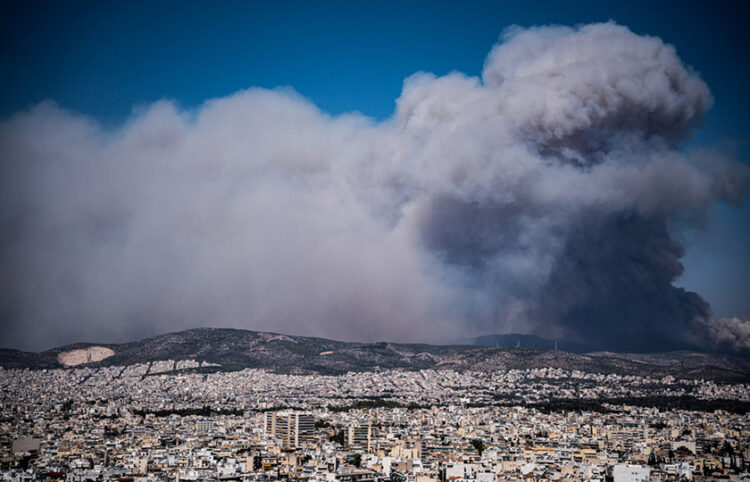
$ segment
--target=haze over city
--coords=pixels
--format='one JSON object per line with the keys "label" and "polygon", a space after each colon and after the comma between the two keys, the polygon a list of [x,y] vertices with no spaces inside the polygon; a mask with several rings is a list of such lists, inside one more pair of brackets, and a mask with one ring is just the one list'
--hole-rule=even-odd
{"label": "haze over city", "polygon": [[526,333],[578,342],[594,350],[663,351],[678,349],[750,351],[750,223],[748,150],[747,11],[741,4],[727,4],[718,12],[706,3],[688,3],[688,15],[673,15],[674,5],[577,3],[564,13],[545,2],[512,7],[489,3],[284,3],[41,3],[3,2],[0,17],[0,92],[0,346],[37,351],[73,342],[122,342],[195,327],[230,327],[345,340],[448,343],[490,333]]}

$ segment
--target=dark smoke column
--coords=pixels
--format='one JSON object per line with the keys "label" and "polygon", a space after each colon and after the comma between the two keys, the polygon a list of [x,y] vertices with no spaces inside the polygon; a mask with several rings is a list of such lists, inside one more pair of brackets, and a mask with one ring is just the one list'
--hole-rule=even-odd
{"label": "dark smoke column", "polygon": [[637,36],[624,27],[609,23],[574,28],[552,27],[510,30],[488,56],[481,83],[458,75],[436,78],[423,74],[408,81],[398,107],[405,138],[420,147],[407,161],[433,171],[414,173],[415,182],[424,188],[415,217],[423,244],[466,285],[472,305],[466,308],[468,323],[476,323],[476,331],[523,330],[575,340],[592,350],[649,351],[725,346],[747,350],[748,323],[739,320],[722,322],[735,327],[721,335],[725,341],[719,343],[709,305],[699,295],[672,285],[681,274],[684,249],[670,231],[673,221],[688,211],[698,212],[719,201],[740,201],[747,191],[747,167],[720,155],[687,153],[679,146],[694,133],[713,101],[706,84],[679,60],[674,49],[657,38]]}
{"label": "dark smoke column", "polygon": [[679,259],[683,254],[683,247],[670,236],[664,219],[646,217],[635,212],[605,213],[601,219],[596,213],[569,237],[558,264],[551,277],[543,297],[547,309],[560,313],[560,322],[567,328],[569,335],[594,350],[637,351],[660,351],[684,348],[695,344],[685,334],[692,321],[709,319],[710,313],[709,306],[698,294],[673,286],[673,281],[683,272]]}

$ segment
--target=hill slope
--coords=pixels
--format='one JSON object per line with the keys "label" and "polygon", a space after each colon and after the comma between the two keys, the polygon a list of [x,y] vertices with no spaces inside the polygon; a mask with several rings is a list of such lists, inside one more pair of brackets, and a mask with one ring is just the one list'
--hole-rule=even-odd
{"label": "hill slope", "polygon": [[744,358],[683,352],[643,355],[605,353],[581,354],[538,348],[505,348],[470,345],[440,345],[344,342],[325,339],[231,329],[200,328],[157,336],[136,342],[120,344],[74,344],[38,353],[0,349],[0,366],[7,368],[60,368],[68,364],[79,366],[120,366],[164,360],[178,360],[191,359],[219,365],[216,369],[231,370],[246,368],[259,368],[282,373],[309,373],[334,374],[352,371],[369,371],[381,368],[478,370],[521,369],[551,367],[592,372],[712,379],[722,381],[750,381],[750,362]]}

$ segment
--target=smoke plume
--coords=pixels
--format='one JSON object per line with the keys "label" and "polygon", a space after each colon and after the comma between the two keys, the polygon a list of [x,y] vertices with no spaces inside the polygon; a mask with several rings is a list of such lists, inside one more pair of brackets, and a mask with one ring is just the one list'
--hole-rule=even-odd
{"label": "smoke plume", "polygon": [[637,36],[624,27],[610,23],[571,28],[553,27],[508,30],[488,56],[481,78],[455,73],[440,77],[420,72],[406,79],[394,116],[380,123],[357,114],[329,116],[289,89],[250,89],[185,110],[166,100],[147,106],[114,130],[45,101],[0,123],[0,202],[1,242],[0,337],[5,345],[35,349],[80,340],[116,341],[196,326],[227,326],[356,340],[439,341],[485,333],[520,332],[575,339],[595,349],[652,350],[687,348],[750,350],[750,322],[715,318],[701,296],[672,285],[682,272],[683,247],[674,237],[674,221],[720,202],[739,202],[747,191],[748,168],[717,152],[688,153],[681,149],[713,102],[708,87],[660,38]]}

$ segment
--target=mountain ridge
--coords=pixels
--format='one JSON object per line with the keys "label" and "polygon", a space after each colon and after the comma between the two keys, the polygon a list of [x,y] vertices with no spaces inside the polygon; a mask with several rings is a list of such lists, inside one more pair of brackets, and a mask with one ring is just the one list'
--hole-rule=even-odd
{"label": "mountain ridge", "polygon": [[677,378],[702,378],[725,382],[750,382],[750,360],[738,356],[692,352],[674,352],[639,354],[599,352],[595,353],[575,353],[559,350],[529,347],[502,347],[461,344],[439,345],[381,342],[369,343],[344,341],[229,328],[196,328],[189,330],[159,335],[138,341],[117,344],[75,343],[36,353],[0,348],[0,364],[3,368],[32,369],[65,368],[69,362],[78,367],[124,366],[166,360],[194,360],[211,364],[213,369],[229,371],[247,368],[257,368],[280,373],[317,374],[335,374],[390,369],[420,370],[427,369],[480,370],[521,369],[550,367],[600,373],[637,374],[660,377],[671,375]]}

